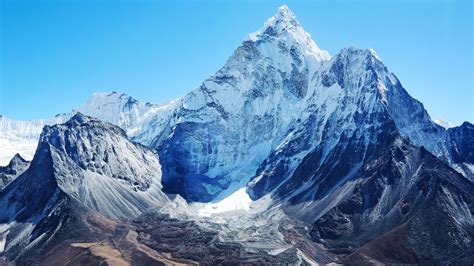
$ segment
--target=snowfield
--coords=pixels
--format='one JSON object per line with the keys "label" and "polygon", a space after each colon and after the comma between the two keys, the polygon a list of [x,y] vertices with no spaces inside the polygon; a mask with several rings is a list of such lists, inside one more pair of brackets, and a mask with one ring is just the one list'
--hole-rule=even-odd
{"label": "snowfield", "polygon": [[226,198],[214,203],[208,203],[202,208],[198,210],[199,215],[206,216],[211,216],[212,214],[228,212],[241,210],[243,211],[247,211],[250,209],[250,205],[252,201],[249,196],[246,192],[245,187],[238,190]]}

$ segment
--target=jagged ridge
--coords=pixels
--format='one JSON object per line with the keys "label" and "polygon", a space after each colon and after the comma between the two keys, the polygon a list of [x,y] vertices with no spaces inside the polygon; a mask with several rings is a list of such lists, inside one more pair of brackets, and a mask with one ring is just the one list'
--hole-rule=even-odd
{"label": "jagged ridge", "polygon": [[[47,243],[70,217],[65,210],[78,206],[88,212],[96,213],[115,219],[136,217],[146,210],[164,205],[170,200],[161,190],[161,172],[157,155],[144,146],[129,141],[124,131],[117,127],[78,113],[65,123],[52,126],[45,126],[40,138],[37,150],[29,168],[0,193],[0,240],[7,243],[0,252],[10,258],[14,258],[34,246],[35,242]],[[26,234],[31,237],[23,238]]]}

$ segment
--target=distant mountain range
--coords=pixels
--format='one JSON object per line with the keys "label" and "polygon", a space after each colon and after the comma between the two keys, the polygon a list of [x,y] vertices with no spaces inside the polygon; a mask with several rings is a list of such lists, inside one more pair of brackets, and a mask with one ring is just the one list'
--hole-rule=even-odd
{"label": "distant mountain range", "polygon": [[3,163],[17,153],[8,166],[0,168],[0,258],[22,262],[95,264],[100,262],[137,264],[164,263],[204,264],[235,263],[274,264],[328,263],[361,264],[385,263],[418,264],[472,264],[474,260],[474,125],[468,122],[456,127],[446,128],[433,121],[421,103],[409,95],[396,76],[391,73],[373,49],[345,48],[333,56],[318,47],[287,6],[283,6],[260,29],[246,38],[222,68],[183,98],[161,105],[140,102],[127,95],[114,92],[94,94],[83,106],[50,119],[31,121],[16,121],[0,116],[0,149]]}

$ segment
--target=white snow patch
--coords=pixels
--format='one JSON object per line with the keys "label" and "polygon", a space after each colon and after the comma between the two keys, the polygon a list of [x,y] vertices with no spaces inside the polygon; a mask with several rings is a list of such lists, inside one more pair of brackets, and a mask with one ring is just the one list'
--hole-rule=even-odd
{"label": "white snow patch", "polygon": [[448,129],[454,127],[454,125],[447,121],[442,118],[438,117],[439,118],[436,118],[433,122],[445,128],[446,129]]}
{"label": "white snow patch", "polygon": [[213,214],[233,211],[242,210],[247,211],[250,209],[250,205],[252,201],[247,193],[246,194],[245,188],[241,188],[232,194],[228,197],[218,202],[214,203],[207,204],[202,208],[198,210],[199,216],[210,216]]}
{"label": "white snow patch", "polygon": [[5,250],[6,240],[7,236],[9,232],[9,228],[8,224],[4,224],[0,225],[0,253],[4,251]]}
{"label": "white snow patch", "polygon": [[267,253],[270,255],[275,256],[282,253],[283,252],[289,249],[286,247],[282,247],[284,248],[278,248],[273,250],[269,250]]}
{"label": "white snow patch", "polygon": [[318,263],[311,258],[309,257],[303,252],[299,249],[297,251],[297,255],[300,260],[302,265],[306,264],[313,265],[319,265]]}

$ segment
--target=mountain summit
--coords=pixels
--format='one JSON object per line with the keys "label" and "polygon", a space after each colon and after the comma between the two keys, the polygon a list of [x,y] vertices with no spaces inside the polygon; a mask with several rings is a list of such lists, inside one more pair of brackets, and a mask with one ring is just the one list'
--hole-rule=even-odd
{"label": "mountain summit", "polygon": [[285,5],[282,5],[278,10],[277,14],[267,20],[262,28],[255,32],[250,34],[247,39],[254,42],[270,42],[278,38],[279,42],[289,42],[298,45],[308,56],[312,56],[316,61],[329,60],[330,56],[328,52],[321,50],[311,38],[310,34],[305,31],[293,12]]}
{"label": "mountain summit", "polygon": [[[328,53],[320,50],[303,29],[292,13],[287,7],[282,7],[275,16],[269,19],[262,29],[253,34],[241,44],[218,72],[203,82],[201,86],[185,96],[164,131],[153,141],[152,146],[160,150],[164,174],[163,182],[165,191],[180,194],[193,201],[208,201],[223,197],[243,186],[256,171],[260,163],[282,141],[289,129],[301,117],[314,93],[315,84],[314,75],[330,57]],[[179,154],[179,158],[173,155]]]}
{"label": "mountain summit", "polygon": [[[395,75],[391,73],[372,49],[345,48],[331,58],[327,52],[320,50],[303,29],[295,16],[287,7],[283,6],[264,24],[263,28],[254,33],[239,46],[223,67],[198,88],[186,95],[177,107],[172,118],[163,131],[151,144],[160,151],[164,173],[163,182],[165,191],[181,194],[190,201],[208,201],[221,198],[242,187],[251,179],[253,185],[259,178],[261,170],[269,167],[273,173],[280,173],[282,179],[287,179],[310,154],[317,152],[317,162],[313,162],[315,170],[324,163],[333,163],[341,161],[340,154],[328,161],[330,153],[338,152],[338,143],[345,146],[343,139],[353,141],[354,151],[360,150],[359,158],[350,165],[345,166],[339,177],[346,176],[341,182],[349,180],[367,160],[374,156],[375,148],[389,135],[400,135],[419,146],[423,146],[443,161],[452,162],[450,149],[454,142],[445,129],[435,124],[431,119],[421,103],[409,95]],[[468,160],[453,165],[470,178]],[[278,178],[272,177],[270,182],[274,184],[263,193],[281,185]],[[284,162],[274,162],[279,155]]]}

